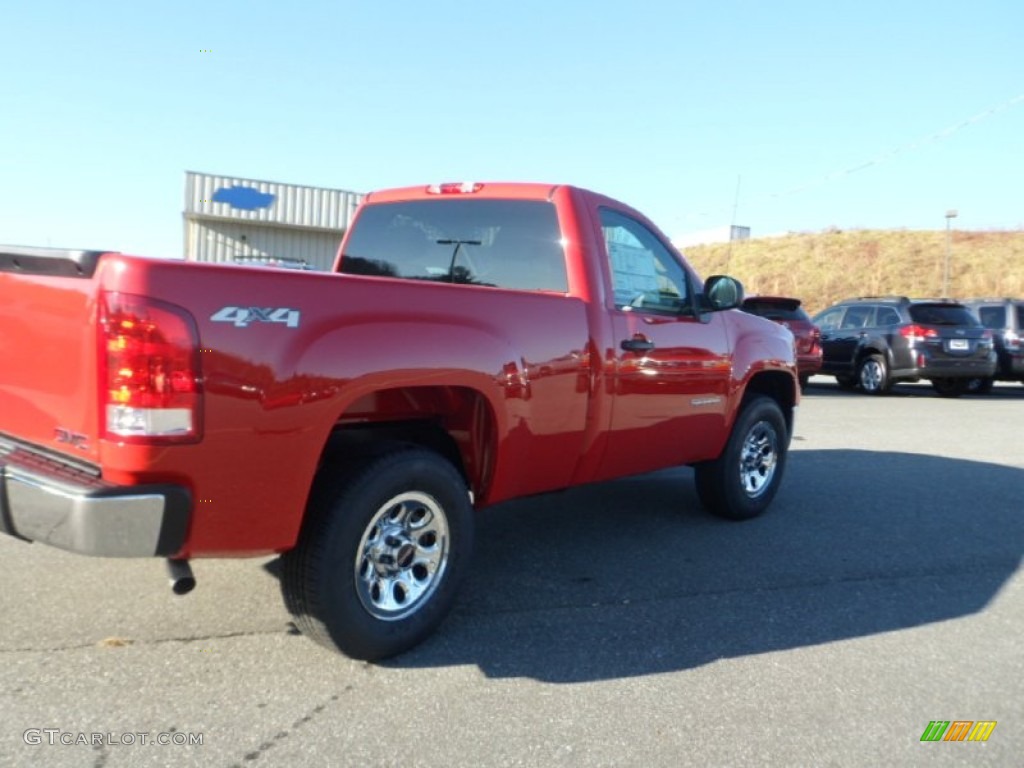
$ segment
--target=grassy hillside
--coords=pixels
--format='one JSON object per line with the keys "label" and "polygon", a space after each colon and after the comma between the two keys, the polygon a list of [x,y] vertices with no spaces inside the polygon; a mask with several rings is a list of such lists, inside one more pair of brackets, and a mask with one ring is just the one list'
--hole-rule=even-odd
{"label": "grassy hillside", "polygon": [[[946,231],[890,231],[858,230],[800,234],[685,248],[686,255],[703,277],[721,272],[741,279],[748,295],[756,293],[791,296],[802,299],[807,310],[812,314],[841,299],[854,296],[894,294],[922,297],[941,296],[946,245]],[[1024,297],[1024,231],[996,231],[982,232],[954,231],[951,238],[949,292],[955,298],[974,296],[1005,296]]]}

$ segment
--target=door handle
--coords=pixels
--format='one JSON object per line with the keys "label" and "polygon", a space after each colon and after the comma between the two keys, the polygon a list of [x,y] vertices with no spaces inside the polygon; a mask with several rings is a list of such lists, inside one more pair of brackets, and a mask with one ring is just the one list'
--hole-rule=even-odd
{"label": "door handle", "polygon": [[620,345],[623,350],[635,352],[645,352],[655,349],[655,344],[643,335],[639,334],[631,338],[623,340]]}

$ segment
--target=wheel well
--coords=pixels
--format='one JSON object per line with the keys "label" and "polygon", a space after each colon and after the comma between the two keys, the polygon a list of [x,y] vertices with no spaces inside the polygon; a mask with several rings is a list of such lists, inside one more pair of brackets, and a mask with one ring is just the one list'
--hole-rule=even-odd
{"label": "wheel well", "polygon": [[888,357],[882,350],[871,347],[865,347],[858,352],[857,359],[857,365],[859,366],[862,361],[869,356],[874,355],[879,355],[885,360],[888,365],[889,362]]}
{"label": "wheel well", "polygon": [[750,399],[756,396],[763,395],[771,398],[777,402],[782,410],[787,423],[787,429],[791,434],[793,426],[793,414],[795,402],[795,382],[791,375],[782,371],[766,371],[756,374],[748,383],[743,398],[744,404]]}
{"label": "wheel well", "polygon": [[414,444],[436,452],[450,461],[464,477],[468,485],[478,498],[482,495],[489,484],[492,472],[497,430],[493,411],[485,397],[478,391],[462,387],[403,387],[377,391],[364,396],[350,405],[337,421],[321,456],[321,463],[345,455],[373,453],[398,443]]}

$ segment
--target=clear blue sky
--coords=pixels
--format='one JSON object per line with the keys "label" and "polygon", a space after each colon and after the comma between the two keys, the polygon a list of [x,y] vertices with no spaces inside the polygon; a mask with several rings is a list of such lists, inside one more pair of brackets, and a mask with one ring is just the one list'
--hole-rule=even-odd
{"label": "clear blue sky", "polygon": [[183,0],[159,3],[55,0],[7,0],[1,14],[4,42],[0,50],[0,242],[113,249],[159,256],[181,255],[184,170],[356,190],[449,180],[517,180],[573,183],[603,192],[645,211],[671,236],[732,223],[742,224],[758,235],[837,228],[943,229],[946,209],[959,209],[958,229],[1024,228],[1024,4],[1018,0],[824,2],[817,0],[662,2],[455,1],[397,2]]}

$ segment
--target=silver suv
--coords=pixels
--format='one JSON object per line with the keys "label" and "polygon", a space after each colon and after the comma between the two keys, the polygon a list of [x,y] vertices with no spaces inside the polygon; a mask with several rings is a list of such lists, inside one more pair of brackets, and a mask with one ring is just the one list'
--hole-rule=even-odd
{"label": "silver suv", "polygon": [[990,329],[993,335],[998,361],[998,366],[993,377],[975,380],[971,390],[980,393],[988,392],[992,388],[993,380],[1007,380],[1024,382],[1024,299],[998,298],[988,299],[968,299],[963,302],[984,327]]}

